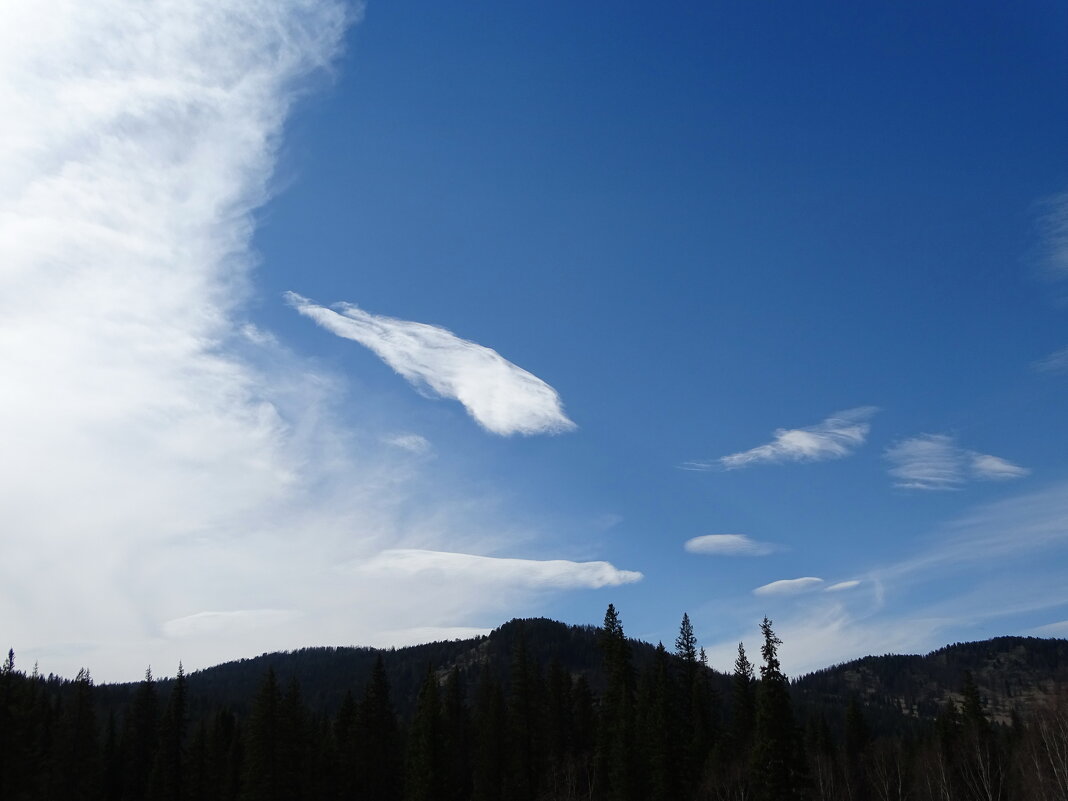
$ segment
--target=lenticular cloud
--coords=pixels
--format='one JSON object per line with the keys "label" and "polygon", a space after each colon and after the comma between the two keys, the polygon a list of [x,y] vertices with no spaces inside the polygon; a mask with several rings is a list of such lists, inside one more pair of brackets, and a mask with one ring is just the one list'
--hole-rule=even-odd
{"label": "lenticular cloud", "polygon": [[338,304],[338,312],[317,305],[295,293],[288,293],[287,298],[298,311],[339,336],[358,342],[371,350],[399,374],[417,386],[426,386],[439,395],[458,400],[478,423],[490,432],[502,435],[556,433],[573,429],[576,425],[565,415],[558,393],[541,379],[505,359],[492,349],[460,338],[444,328],[371,314],[351,304]]}

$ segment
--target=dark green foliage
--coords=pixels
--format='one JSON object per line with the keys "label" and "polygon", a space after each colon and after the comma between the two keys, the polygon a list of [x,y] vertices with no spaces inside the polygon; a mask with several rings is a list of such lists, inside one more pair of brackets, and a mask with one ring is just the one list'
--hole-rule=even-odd
{"label": "dark green foliage", "polygon": [[771,629],[771,622],[766,616],[761,624],[763,643],[761,650],[763,661],[760,671],[761,678],[758,686],[751,777],[751,783],[756,801],[783,801],[808,797],[808,785],[805,762],[797,724],[793,712],[788,682],[780,667],[777,650],[781,642]]}
{"label": "dark green foliage", "polygon": [[[376,653],[355,649],[326,649],[275,655],[242,663],[259,671],[259,689],[247,697],[233,667],[156,681],[149,674],[138,684],[95,687],[85,670],[73,681],[18,672],[12,653],[0,667],[0,785],[3,801],[51,799],[217,801],[266,798],[399,801],[402,796],[458,801],[662,799],[827,799],[1068,801],[1062,754],[1068,753],[1068,714],[1062,708],[1011,707],[1068,678],[1068,650],[1064,643],[1016,638],[944,649],[929,656],[853,662],[834,691],[829,670],[790,687],[778,662],[778,639],[765,620],[760,681],[740,648],[733,678],[706,668],[684,615],[674,653],[626,639],[618,613],[610,606],[601,630],[537,620],[514,620],[485,639]],[[302,682],[311,666],[361,665],[367,653],[372,661],[343,679],[311,674],[312,694]],[[891,686],[913,693],[908,716],[889,717],[897,700]],[[433,669],[410,661],[427,652],[447,657]],[[932,676],[962,665],[951,685],[939,686]],[[411,693],[396,699],[403,715],[394,712],[393,677]],[[884,665],[904,667],[908,680],[895,679]],[[927,715],[919,686],[937,702]],[[991,665],[1011,666],[1013,671],[993,672]]]}
{"label": "dark green foliage", "polygon": [[[179,664],[175,681],[172,686],[169,700],[159,725],[158,745],[149,779],[149,800],[154,801],[184,801],[184,746],[187,723],[187,686],[183,666]],[[146,674],[146,681],[150,681],[150,675]]]}
{"label": "dark green foliage", "polygon": [[122,742],[125,766],[122,798],[126,801],[139,801],[147,796],[149,779],[159,742],[158,733],[159,720],[157,688],[149,667],[143,681],[138,685],[132,706],[126,718]]}
{"label": "dark green foliage", "polygon": [[423,684],[420,690],[415,715],[412,721],[408,739],[405,796],[406,801],[435,801],[439,789],[444,783],[445,771],[441,732],[441,716],[438,681],[432,669],[428,666]]}
{"label": "dark green foliage", "polygon": [[285,797],[280,792],[283,770],[280,759],[281,753],[282,697],[273,668],[269,669],[252,707],[247,726],[245,740],[242,791],[240,795],[241,801],[282,801]]}
{"label": "dark green foliage", "polygon": [[471,726],[465,700],[464,684],[460,671],[456,668],[450,671],[445,685],[442,709],[442,731],[444,750],[445,777],[439,797],[444,801],[467,801],[471,795]]}
{"label": "dark green foliage", "polygon": [[517,643],[511,669],[511,686],[507,707],[507,746],[508,756],[506,776],[505,796],[512,801],[534,801],[542,762],[541,677],[536,665],[529,659],[526,648],[525,637],[520,637]]}
{"label": "dark green foliage", "polygon": [[380,655],[376,660],[366,685],[356,718],[355,746],[356,750],[355,762],[358,774],[357,790],[363,797],[394,801],[401,797],[402,759],[402,745],[397,726],[397,722],[391,698],[391,688],[382,659]]}
{"label": "dark green foliage", "polygon": [[505,702],[500,686],[487,666],[484,666],[479,679],[472,715],[474,724],[472,778],[472,798],[476,801],[499,801],[504,798],[504,769],[507,758],[505,744],[507,717]]}
{"label": "dark green foliage", "polygon": [[613,604],[608,604],[599,643],[603,653],[606,688],[601,700],[600,724],[598,728],[597,761],[597,783],[603,793],[603,797],[612,801],[626,801],[638,797],[636,753],[635,708],[635,677],[630,655],[630,646],[624,634],[622,624]]}

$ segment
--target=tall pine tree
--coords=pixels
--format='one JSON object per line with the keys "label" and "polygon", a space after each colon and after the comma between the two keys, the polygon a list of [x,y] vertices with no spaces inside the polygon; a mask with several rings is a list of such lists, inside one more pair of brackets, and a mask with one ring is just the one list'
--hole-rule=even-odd
{"label": "tall pine tree", "polygon": [[761,623],[763,664],[760,669],[761,679],[758,687],[752,769],[752,784],[757,801],[783,801],[808,798],[807,773],[800,735],[793,713],[788,680],[781,670],[777,647],[783,643],[773,632],[769,618],[765,617]]}

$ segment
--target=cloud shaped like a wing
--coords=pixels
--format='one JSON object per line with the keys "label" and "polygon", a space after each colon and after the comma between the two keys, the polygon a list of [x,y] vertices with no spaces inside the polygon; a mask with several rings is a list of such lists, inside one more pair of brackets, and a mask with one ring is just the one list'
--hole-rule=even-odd
{"label": "cloud shaped like a wing", "polygon": [[791,595],[807,591],[823,583],[823,579],[816,577],[802,577],[793,579],[778,580],[754,589],[753,594],[758,596]]}
{"label": "cloud shaped like a wing", "polygon": [[798,429],[776,429],[772,441],[749,450],[725,456],[711,462],[690,462],[682,466],[688,469],[703,470],[718,468],[731,470],[764,463],[819,461],[841,458],[850,454],[864,443],[870,430],[870,425],[867,421],[876,413],[878,407],[866,406],[835,413],[816,425]]}
{"label": "cloud shaped like a wing", "polygon": [[960,448],[952,436],[938,434],[924,434],[900,442],[887,449],[885,457],[893,465],[888,473],[896,479],[895,486],[902,488],[940,491],[959,489],[972,480],[999,481],[1019,478],[1029,474],[1030,470],[998,457]]}
{"label": "cloud shaped like a wing", "polygon": [[688,539],[684,545],[684,549],[689,553],[709,555],[726,555],[757,556],[770,554],[775,551],[775,546],[769,543],[754,540],[745,535],[733,534],[721,534],[717,535],[706,535]]}
{"label": "cloud shaped like a wing", "polygon": [[537,377],[505,359],[492,349],[458,337],[446,329],[431,325],[371,314],[349,303],[337,304],[337,311],[320,306],[291,291],[286,296],[289,303],[299,312],[333,333],[364,345],[413,385],[428,388],[438,395],[458,400],[484,429],[499,435],[559,433],[574,429],[575,425],[564,413],[561,400],[555,389]]}
{"label": "cloud shaped like a wing", "polygon": [[414,549],[387,549],[358,567],[357,571],[366,573],[405,576],[441,574],[478,584],[503,584],[535,588],[599,588],[636,582],[644,578],[640,572],[616,569],[611,563],[601,561],[579,562],[564,560],[539,560],[491,557],[461,553]]}

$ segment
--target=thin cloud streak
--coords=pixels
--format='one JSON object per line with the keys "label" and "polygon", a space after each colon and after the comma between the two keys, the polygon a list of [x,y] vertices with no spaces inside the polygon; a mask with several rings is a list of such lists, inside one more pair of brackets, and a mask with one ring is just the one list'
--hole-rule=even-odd
{"label": "thin cloud streak", "polygon": [[1042,250],[1042,256],[1045,268],[1054,279],[1068,277],[1068,193],[1061,193],[1045,201],[1046,212],[1039,218],[1038,224]]}
{"label": "thin cloud streak", "polygon": [[752,591],[754,595],[763,596],[792,595],[810,590],[823,583],[824,579],[816,577],[799,577],[801,578],[778,580],[756,588]]}
{"label": "thin cloud streak", "polygon": [[633,583],[644,578],[640,572],[617,569],[607,561],[577,562],[566,560],[538,560],[482,556],[462,553],[434,551],[417,549],[388,549],[357,567],[358,572],[382,575],[421,576],[441,575],[477,584],[504,584],[523,587],[582,588],[598,588]]}
{"label": "thin cloud streak", "polygon": [[836,592],[843,591],[855,588],[861,584],[861,581],[857,580],[849,580],[845,581],[839,582],[825,588],[824,592]]}
{"label": "thin cloud streak", "polygon": [[442,327],[371,314],[349,303],[337,304],[337,311],[320,306],[291,291],[286,296],[288,302],[299,312],[334,334],[360,343],[376,354],[396,372],[418,388],[427,388],[437,395],[459,401],[475,421],[489,432],[501,435],[555,434],[572,430],[577,426],[565,415],[559,394],[544,381],[505,359],[492,349],[458,337]]}
{"label": "thin cloud streak", "polygon": [[428,453],[432,448],[431,443],[425,437],[415,434],[400,434],[384,438],[385,443],[417,455],[422,455]]}
{"label": "thin cloud streak", "polygon": [[689,553],[706,555],[753,556],[769,555],[775,551],[775,546],[769,543],[754,540],[745,535],[731,534],[705,535],[686,540],[683,548]]}
{"label": "thin cloud streak", "polygon": [[1068,372],[1068,345],[1031,364],[1034,369],[1040,372],[1058,374]]}
{"label": "thin cloud streak", "polygon": [[877,407],[863,406],[835,413],[816,425],[798,429],[777,429],[771,442],[745,451],[725,456],[711,462],[689,462],[683,465],[684,469],[701,470],[720,469],[733,470],[760,464],[772,464],[788,462],[811,462],[842,458],[849,455],[865,443],[870,427],[869,419],[878,411]]}
{"label": "thin cloud streak", "polygon": [[1011,480],[1029,475],[1030,470],[998,457],[960,448],[952,437],[939,434],[925,434],[896,443],[885,451],[885,458],[893,465],[888,472],[896,479],[895,486],[905,489],[943,491],[960,489],[971,480],[996,481]]}

